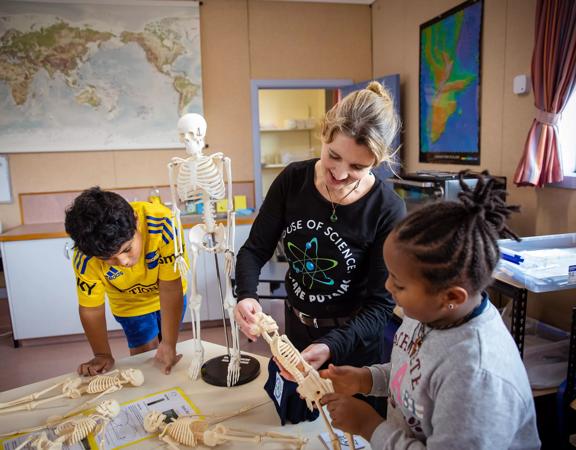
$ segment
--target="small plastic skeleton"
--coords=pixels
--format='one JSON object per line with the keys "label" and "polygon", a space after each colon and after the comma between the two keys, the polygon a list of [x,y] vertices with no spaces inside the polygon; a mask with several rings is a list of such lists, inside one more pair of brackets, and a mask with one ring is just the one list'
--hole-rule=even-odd
{"label": "small plastic skeleton", "polygon": [[[232,292],[231,277],[234,261],[235,212],[233,211],[232,192],[231,160],[220,153],[203,155],[204,141],[207,125],[203,117],[197,114],[186,114],[179,119],[178,126],[181,141],[186,145],[186,151],[189,156],[185,159],[174,157],[168,165],[169,177],[172,197],[175,256],[175,270],[179,270],[183,278],[188,275],[190,290],[189,301],[192,319],[193,350],[192,361],[188,371],[190,378],[196,379],[200,372],[204,357],[204,350],[201,343],[200,312],[202,298],[197,289],[196,272],[196,264],[199,252],[203,251],[215,254],[223,253],[225,258],[225,291],[223,302],[229,317],[232,340],[226,385],[231,386],[237,384],[240,374],[240,355],[238,327],[234,319],[233,310],[235,303]],[[195,226],[189,232],[191,266],[189,270],[184,257],[184,242],[178,202],[203,201],[203,223]],[[226,227],[215,223],[215,202],[225,198],[227,190],[227,208]],[[227,182],[226,188],[224,182],[224,174]]]}
{"label": "small plastic skeleton", "polygon": [[59,440],[51,441],[47,436],[45,432],[42,432],[39,436],[27,439],[14,449],[16,450],[20,450],[24,448],[28,443],[34,450],[62,450],[63,442]]}
{"label": "small plastic skeleton", "polygon": [[220,424],[214,424],[201,420],[194,416],[182,416],[170,422],[166,423],[167,416],[156,411],[150,411],[144,418],[144,427],[147,432],[152,433],[160,432],[158,437],[172,449],[179,450],[178,444],[193,448],[201,445],[213,447],[230,442],[244,442],[258,444],[269,442],[276,442],[295,446],[301,450],[308,440],[284,434],[271,432],[255,433],[226,427]]}
{"label": "small plastic skeleton", "polygon": [[[115,370],[105,375],[99,375],[87,378],[79,377],[68,378],[64,381],[43,390],[18,399],[0,404],[0,414],[10,413],[25,410],[32,410],[41,405],[63,398],[75,399],[80,397],[85,394],[99,394],[92,401],[96,400],[104,395],[117,391],[127,384],[134,386],[141,386],[144,381],[144,375],[139,369],[125,369],[123,370]],[[61,387],[62,393],[54,396],[38,400],[42,395]]]}
{"label": "small plastic skeleton", "polygon": [[[96,407],[94,413],[86,416],[78,415],[71,418],[65,419],[55,426],[55,433],[58,437],[55,441],[51,441],[44,433],[30,438],[18,446],[15,450],[23,449],[30,442],[32,447],[41,450],[56,450],[61,449],[64,444],[69,445],[73,445],[80,442],[91,434],[97,435],[103,432],[106,426],[120,411],[120,406],[116,400],[106,400]],[[99,448],[103,448],[102,440],[100,441]]]}
{"label": "small plastic skeleton", "polygon": [[[330,379],[321,378],[317,370],[305,361],[301,354],[290,341],[287,336],[278,334],[278,326],[272,317],[261,312],[257,316],[257,322],[250,327],[250,334],[257,336],[262,336],[269,345],[272,353],[278,362],[294,379],[298,385],[297,390],[301,397],[305,399],[307,406],[311,411],[315,406],[319,411],[324,421],[331,439],[333,450],[341,450],[340,442],[329,421],[320,403],[320,399],[326,394],[334,392],[334,388]],[[350,449],[355,449],[353,436],[346,432],[345,435]]]}

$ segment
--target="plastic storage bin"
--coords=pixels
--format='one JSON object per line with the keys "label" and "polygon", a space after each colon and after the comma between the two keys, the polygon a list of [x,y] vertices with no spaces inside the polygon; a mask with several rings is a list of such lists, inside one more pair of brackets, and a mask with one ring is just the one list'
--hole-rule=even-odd
{"label": "plastic storage bin", "polygon": [[525,364],[531,387],[534,389],[542,389],[558,387],[566,377],[568,363],[569,341],[569,333],[536,320],[528,318],[526,324],[525,347],[523,360]]}
{"label": "plastic storage bin", "polygon": [[576,289],[576,233],[554,235],[527,237],[518,242],[514,240],[508,239],[498,241],[501,253],[501,258],[495,272],[497,278],[511,279],[533,292],[543,292],[567,289]]}
{"label": "plastic storage bin", "polygon": [[[569,343],[569,333],[535,319],[527,317],[526,321],[524,343],[525,344],[523,361],[526,368],[531,387],[537,389],[557,388],[566,377],[568,363]],[[509,330],[511,320],[509,308],[504,308],[503,319]]]}

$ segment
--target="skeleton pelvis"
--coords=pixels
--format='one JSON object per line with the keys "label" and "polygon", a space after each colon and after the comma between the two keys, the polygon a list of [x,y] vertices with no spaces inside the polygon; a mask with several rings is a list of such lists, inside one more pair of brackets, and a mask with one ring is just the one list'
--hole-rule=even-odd
{"label": "skeleton pelvis", "polygon": [[226,229],[222,223],[216,225],[214,233],[212,234],[208,231],[205,224],[198,224],[190,229],[188,238],[191,246],[195,247],[197,250],[201,250],[209,252],[215,252],[217,253],[225,251]]}

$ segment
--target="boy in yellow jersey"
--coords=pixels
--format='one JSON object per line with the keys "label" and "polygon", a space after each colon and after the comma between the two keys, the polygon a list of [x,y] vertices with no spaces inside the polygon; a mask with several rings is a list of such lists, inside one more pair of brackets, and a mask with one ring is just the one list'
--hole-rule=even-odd
{"label": "boy in yellow jersey", "polygon": [[131,356],[157,348],[155,357],[167,375],[183,355],[175,354],[180,324],[185,310],[185,282],[174,268],[174,251],[173,230],[170,210],[159,203],[139,202],[128,203],[121,195],[94,187],[81,193],[66,211],[65,228],[75,244],[73,263],[76,280],[80,318],[94,355],[91,360],[80,365],[77,373],[84,375],[95,375],[112,369],[114,361],[108,341],[105,312],[105,296],[107,296],[111,310],[126,334]]}

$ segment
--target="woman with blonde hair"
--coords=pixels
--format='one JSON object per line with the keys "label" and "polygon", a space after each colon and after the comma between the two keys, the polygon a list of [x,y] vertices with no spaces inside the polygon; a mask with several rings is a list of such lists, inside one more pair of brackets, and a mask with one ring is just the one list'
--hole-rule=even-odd
{"label": "woman with blonde hair", "polygon": [[394,304],[385,286],[387,270],[382,257],[382,246],[391,229],[405,214],[405,205],[388,184],[374,176],[373,169],[382,163],[389,164],[394,151],[390,145],[400,126],[390,95],[379,82],[371,82],[366,88],[349,94],[326,113],[321,130],[322,146],[320,158],[292,163],[285,168],[272,184],[252,227],[250,236],[237,255],[236,272],[238,303],[235,309],[235,317],[243,333],[252,340],[249,329],[261,307],[258,301],[257,286],[261,268],[272,256],[278,242],[282,242],[289,264],[286,280],[285,322],[287,335],[309,363],[317,369],[329,363],[362,366],[381,362],[384,326],[391,317]]}

